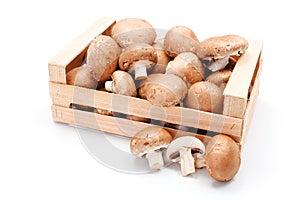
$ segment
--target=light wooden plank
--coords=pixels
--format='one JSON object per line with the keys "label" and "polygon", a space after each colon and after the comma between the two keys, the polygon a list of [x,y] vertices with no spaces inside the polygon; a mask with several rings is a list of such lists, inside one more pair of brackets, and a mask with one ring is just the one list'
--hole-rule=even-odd
{"label": "light wooden plank", "polygon": [[50,80],[51,81],[53,82],[66,83],[66,67],[79,55],[85,50],[93,39],[93,38],[102,33],[112,25],[115,21],[115,19],[110,17],[103,17],[98,20],[84,32],[72,41],[55,56],[50,60],[48,64]]}
{"label": "light wooden plank", "polygon": [[224,96],[224,103],[223,114],[229,116],[240,118],[243,118],[246,109],[248,97],[248,90],[250,86],[252,78],[256,68],[259,56],[262,50],[263,45],[261,41],[257,41],[249,40],[249,46],[245,54],[240,57],[234,69],[225,89],[223,94]]}
{"label": "light wooden plank", "polygon": [[260,62],[259,64],[257,73],[252,90],[248,105],[247,106],[244,117],[243,124],[243,128],[241,142],[242,147],[244,143],[250,126],[251,120],[252,122],[253,115],[256,105],[259,93],[260,79],[261,74],[262,70],[262,63]]}
{"label": "light wooden plank", "polygon": [[[61,84],[53,83],[50,82],[50,94],[53,99],[56,99],[56,104],[67,107],[72,103],[110,110],[127,114],[154,119],[196,128],[223,133],[237,137],[241,137],[242,127],[242,119],[239,119],[222,115],[186,108],[178,107],[160,107],[154,106],[147,101],[142,99],[136,98],[99,91],[73,86]],[[61,99],[61,102],[58,100]]]}
{"label": "light wooden plank", "polygon": [[[66,123],[89,128],[102,131],[119,135],[127,137],[131,137],[139,131],[148,127],[159,127],[156,125],[139,122],[129,120],[115,117],[102,115],[94,113],[81,111],[63,107],[55,105],[52,105],[52,113],[54,121]],[[163,127],[169,131],[174,138],[183,136],[188,135],[194,136],[206,143],[210,140],[209,136],[194,134],[189,132]]]}

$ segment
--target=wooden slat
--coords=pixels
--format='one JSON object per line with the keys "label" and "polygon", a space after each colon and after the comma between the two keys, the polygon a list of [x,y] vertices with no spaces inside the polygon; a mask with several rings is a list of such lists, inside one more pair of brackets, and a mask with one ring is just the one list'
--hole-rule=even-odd
{"label": "wooden slat", "polygon": [[246,109],[248,97],[248,90],[250,86],[252,78],[256,68],[259,56],[262,50],[263,45],[261,41],[255,41],[249,40],[249,46],[245,54],[240,57],[234,69],[230,78],[224,91],[224,103],[223,114],[229,116],[240,118],[243,118]]}
{"label": "wooden slat", "polygon": [[[94,113],[77,110],[72,109],[59,106],[55,105],[52,105],[52,113],[54,121],[59,122],[76,125],[89,128],[111,133],[127,137],[132,137],[134,134],[143,129],[151,126],[153,127],[157,127],[156,125],[139,122],[129,120],[115,117],[102,115]],[[200,135],[184,131],[163,127],[167,130],[172,134],[173,138],[189,135],[194,136],[206,143],[210,140],[210,136]]]}
{"label": "wooden slat", "polygon": [[257,101],[259,93],[260,79],[260,77],[262,69],[262,64],[263,63],[259,62],[258,70],[256,76],[252,90],[248,105],[247,106],[244,117],[243,124],[243,128],[241,141],[241,145],[243,145],[249,129],[250,124],[252,120],[253,115]]}
{"label": "wooden slat", "polygon": [[215,132],[225,133],[237,137],[241,137],[242,125],[242,119],[235,118],[212,113],[195,110],[187,108],[177,107],[160,107],[154,106],[147,101],[142,99],[136,98],[99,91],[73,86],[61,84],[53,83],[50,82],[50,94],[53,99],[55,99],[55,104],[61,106],[68,107],[70,103],[74,103],[113,111],[143,117],[164,121],[185,126],[198,128]]}
{"label": "wooden slat", "polygon": [[89,28],[75,39],[72,41],[53,58],[49,61],[48,65],[49,71],[50,81],[55,82],[62,83],[66,83],[66,67],[79,55],[85,50],[93,39],[93,38],[102,33],[112,25],[115,21],[116,20],[110,17],[102,17],[97,21]]}

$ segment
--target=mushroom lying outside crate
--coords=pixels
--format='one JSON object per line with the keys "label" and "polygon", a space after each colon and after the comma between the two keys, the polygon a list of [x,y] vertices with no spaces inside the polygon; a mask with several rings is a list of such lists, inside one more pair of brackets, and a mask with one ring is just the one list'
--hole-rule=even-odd
{"label": "mushroom lying outside crate", "polygon": [[[116,22],[114,19],[104,17],[95,22],[92,26],[69,44],[52,59],[48,63],[50,81],[49,84],[50,95],[52,99],[52,115],[54,121],[86,127],[129,137],[148,127],[160,127],[160,123],[150,123],[132,120],[109,115],[102,115],[98,113],[81,110],[73,109],[71,105],[79,105],[123,114],[172,124],[189,128],[182,130],[178,130],[175,128],[164,127],[175,138],[183,136],[194,136],[199,138],[206,146],[211,137],[205,134],[197,134],[197,130],[202,130],[215,133],[222,133],[233,138],[238,146],[242,146],[248,131],[258,96],[262,64],[261,59],[262,45],[261,41],[248,40],[248,50],[237,60],[234,68],[222,94],[223,100],[223,110],[219,114],[207,112],[185,107],[175,106],[167,107],[157,106],[144,99],[107,92],[102,90],[98,90],[67,84],[67,75],[70,71],[83,64],[85,60],[92,63],[97,57],[85,59],[87,52],[91,43],[98,37],[111,44],[106,46],[117,48],[116,54],[109,54],[112,64],[104,67],[115,69],[109,72],[109,76],[103,77],[103,81],[108,81],[113,72],[116,68],[117,62],[113,59],[121,54],[121,50],[114,43],[105,37],[105,35],[111,35],[112,31],[121,33],[123,30],[112,29]],[[171,41],[175,38],[181,37],[183,49],[194,52],[200,58],[205,58],[205,50],[198,48],[200,43],[194,33],[186,27],[177,27],[168,32],[165,39],[165,45],[166,51],[172,58],[183,52],[173,47]],[[92,66],[91,73],[96,80],[100,80],[98,74],[104,72],[95,70]],[[186,41],[192,38],[193,48],[186,46]],[[111,86],[111,81],[106,84]],[[151,32],[151,27],[147,26]],[[85,73],[89,74],[89,69]]]}

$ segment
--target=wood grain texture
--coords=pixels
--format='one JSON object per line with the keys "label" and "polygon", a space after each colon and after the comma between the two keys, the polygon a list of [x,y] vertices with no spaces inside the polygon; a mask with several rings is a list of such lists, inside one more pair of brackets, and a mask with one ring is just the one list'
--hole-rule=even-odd
{"label": "wood grain texture", "polygon": [[[128,120],[129,119],[118,118],[110,116],[102,115],[95,113],[82,111],[55,105],[52,105],[52,111],[53,121],[60,122],[89,128],[119,135],[127,137],[131,137],[139,131],[148,127],[158,127],[157,125],[140,122]],[[165,127],[164,128],[170,132],[173,138],[175,138],[188,135],[197,137],[206,144],[210,140],[210,136],[201,135],[184,131],[174,129]]]}
{"label": "wood grain texture", "polygon": [[248,91],[251,84],[251,80],[252,80],[263,45],[261,41],[257,41],[249,40],[249,46],[245,54],[240,57],[234,69],[225,89],[223,94],[224,96],[224,103],[223,114],[229,116],[240,118],[243,118],[247,106],[248,96]]}
{"label": "wood grain texture", "polygon": [[53,104],[65,107],[69,107],[70,103],[74,103],[113,111],[136,116],[149,118],[164,121],[175,124],[207,130],[215,132],[225,133],[237,137],[241,137],[242,127],[242,119],[239,119],[212,113],[180,107],[160,107],[152,105],[148,101],[141,99],[99,91],[73,86],[55,83],[50,83],[50,94],[53,100],[54,98]]}
{"label": "wood grain texture", "polygon": [[[55,82],[62,83],[66,83],[66,67],[75,60],[77,56],[81,55],[86,49],[89,45],[93,38],[102,33],[112,25],[115,21],[116,20],[110,17],[102,17],[91,26],[84,32],[72,41],[55,56],[49,61],[48,66],[49,71],[50,81]],[[79,59],[80,61],[80,56]]]}
{"label": "wood grain texture", "polygon": [[248,132],[251,121],[252,121],[253,115],[257,101],[259,93],[260,79],[261,74],[262,70],[262,64],[261,60],[258,64],[258,68],[255,79],[251,94],[245,113],[243,123],[242,132],[241,145],[243,146]]}

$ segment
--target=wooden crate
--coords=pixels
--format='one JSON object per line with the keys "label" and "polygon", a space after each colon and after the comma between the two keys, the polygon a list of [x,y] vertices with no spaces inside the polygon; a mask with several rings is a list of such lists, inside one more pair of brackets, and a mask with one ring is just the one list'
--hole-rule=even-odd
{"label": "wooden crate", "polygon": [[[224,103],[223,114],[218,114],[180,107],[162,107],[154,106],[147,101],[142,99],[119,95],[111,93],[67,85],[66,82],[66,76],[67,72],[75,67],[80,66],[84,59],[89,45],[93,38],[100,34],[109,34],[112,26],[115,22],[115,19],[105,17],[100,19],[96,22],[87,30],[69,44],[52,59],[48,62],[49,74],[50,78],[49,85],[50,95],[52,99],[52,115],[54,121],[86,127],[125,136],[130,137],[140,130],[150,126],[157,126],[151,123],[147,123],[132,121],[127,119],[110,116],[101,115],[96,113],[78,110],[70,108],[71,103],[83,105],[110,110],[121,113],[144,117],[167,122],[197,129],[201,129],[213,132],[226,134],[231,136],[238,143],[243,144],[249,127],[256,103],[259,91],[260,77],[262,65],[261,58],[262,46],[262,42],[249,40],[249,47],[245,54],[240,57],[234,69],[231,77],[224,91]],[[167,128],[174,136],[183,135],[195,135],[195,132],[183,131]],[[210,136],[197,134],[196,136],[206,143]],[[250,96],[248,93],[250,87],[251,89]]]}

